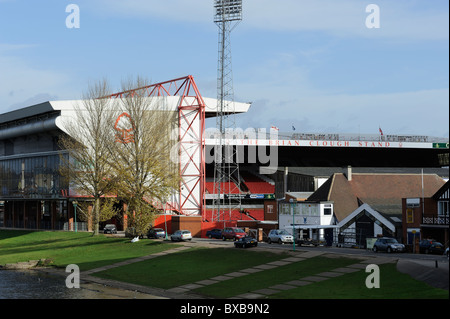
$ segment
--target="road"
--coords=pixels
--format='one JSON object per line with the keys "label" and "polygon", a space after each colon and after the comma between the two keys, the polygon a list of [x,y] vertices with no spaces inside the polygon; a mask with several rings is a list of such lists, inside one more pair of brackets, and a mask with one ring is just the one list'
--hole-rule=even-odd
{"label": "road", "polygon": [[[437,261],[440,263],[448,264],[448,260],[446,256],[442,255],[426,254],[398,253],[392,253],[378,252],[376,253],[370,250],[351,248],[316,246],[318,247],[302,246],[295,245],[295,251],[323,251],[329,253],[348,255],[373,256],[371,257],[380,256],[393,257],[401,259],[406,259],[430,261]],[[223,241],[219,239],[198,238],[194,238],[191,244],[200,244],[207,245],[207,244],[220,246],[220,245],[232,247],[233,245],[233,241]],[[293,251],[293,245],[285,244],[269,244],[265,242],[258,242],[258,248],[280,250]]]}
{"label": "road", "polygon": [[[424,261],[438,261],[438,263],[447,264],[449,263],[448,259],[445,255],[425,254],[399,253],[392,253],[378,252],[376,253],[370,250],[353,248],[347,248],[331,246],[333,247],[317,246],[318,247],[300,246],[296,245],[295,251],[321,251],[338,254],[347,255],[372,256],[372,257],[379,256],[393,257],[400,259],[409,259],[417,261],[423,260]],[[204,245],[208,246],[212,245],[217,246],[231,247],[235,246],[231,240],[224,241],[220,239],[198,238],[193,238],[191,242],[186,242],[186,244],[199,245]],[[280,250],[293,251],[293,245],[285,244],[269,244],[265,242],[258,242],[258,248]],[[118,232],[117,236],[124,236],[122,232]],[[149,240],[145,238],[144,240]]]}

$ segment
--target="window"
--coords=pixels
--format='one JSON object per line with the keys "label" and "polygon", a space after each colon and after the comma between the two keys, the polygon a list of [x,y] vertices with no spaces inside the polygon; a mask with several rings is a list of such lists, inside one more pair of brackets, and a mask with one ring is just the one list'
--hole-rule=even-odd
{"label": "window", "polygon": [[443,216],[448,216],[449,214],[449,202],[447,201],[439,201],[438,204],[438,215]]}

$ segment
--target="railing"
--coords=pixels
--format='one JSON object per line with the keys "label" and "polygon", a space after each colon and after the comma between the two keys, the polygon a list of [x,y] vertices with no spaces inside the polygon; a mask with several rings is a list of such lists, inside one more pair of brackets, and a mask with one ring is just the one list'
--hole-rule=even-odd
{"label": "railing", "polygon": [[[370,134],[340,133],[304,133],[282,132],[276,131],[277,140],[294,140],[345,141],[375,141],[398,142],[411,142],[434,143],[448,143],[448,139],[449,138],[417,135],[392,135]],[[262,130],[252,129],[242,130],[236,129],[225,133],[224,138],[229,139],[272,139],[271,132],[264,129]],[[220,133],[215,129],[207,129],[205,132],[205,138],[210,139],[217,139],[220,137]]]}
{"label": "railing", "polygon": [[449,216],[435,215],[423,215],[422,222],[422,224],[431,225],[449,225]]}

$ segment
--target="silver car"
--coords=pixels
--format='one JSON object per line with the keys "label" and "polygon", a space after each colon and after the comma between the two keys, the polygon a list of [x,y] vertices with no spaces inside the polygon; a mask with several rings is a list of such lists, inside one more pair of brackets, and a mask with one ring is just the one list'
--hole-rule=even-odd
{"label": "silver car", "polygon": [[405,252],[406,250],[404,245],[400,243],[398,243],[396,239],[392,238],[384,237],[377,239],[373,246],[373,251],[376,252],[381,251],[385,251],[389,253],[394,252]]}
{"label": "silver car", "polygon": [[177,241],[192,240],[192,236],[190,231],[188,230],[179,230],[177,231],[171,235],[171,241]]}
{"label": "silver car", "polygon": [[274,229],[270,231],[268,237],[268,243],[271,244],[272,242],[276,242],[280,244],[285,243],[293,243],[293,236],[285,230],[275,229]]}

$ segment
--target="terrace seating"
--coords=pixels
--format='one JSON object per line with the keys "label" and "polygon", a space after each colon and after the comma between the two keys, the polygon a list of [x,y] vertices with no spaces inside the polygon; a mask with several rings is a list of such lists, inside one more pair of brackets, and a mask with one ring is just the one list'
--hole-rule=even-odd
{"label": "terrace seating", "polygon": [[[234,182],[222,182],[221,185],[221,191],[226,194],[228,193],[235,194],[239,194],[239,189]],[[214,183],[215,182],[209,182],[207,181],[205,187],[206,185],[206,189],[209,194],[215,194]],[[230,190],[231,188],[231,192]]]}
{"label": "terrace seating", "polygon": [[246,171],[241,171],[240,174],[245,184],[249,190],[250,193],[255,194],[274,194],[275,192],[275,186],[263,180],[255,175],[251,173]]}

